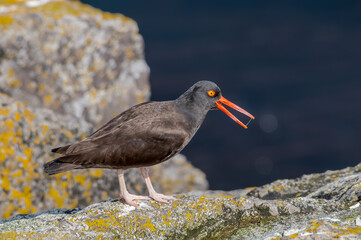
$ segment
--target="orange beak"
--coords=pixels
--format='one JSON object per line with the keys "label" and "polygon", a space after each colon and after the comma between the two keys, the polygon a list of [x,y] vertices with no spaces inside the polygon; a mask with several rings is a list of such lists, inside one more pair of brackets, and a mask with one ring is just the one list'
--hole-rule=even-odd
{"label": "orange beak", "polygon": [[242,126],[247,129],[247,126],[244,124],[239,120],[224,107],[220,104],[222,103],[242,113],[246,115],[252,119],[255,119],[254,116],[249,113],[240,107],[229,101],[223,97],[221,95],[221,98],[216,102],[217,108],[221,110],[232,119]]}

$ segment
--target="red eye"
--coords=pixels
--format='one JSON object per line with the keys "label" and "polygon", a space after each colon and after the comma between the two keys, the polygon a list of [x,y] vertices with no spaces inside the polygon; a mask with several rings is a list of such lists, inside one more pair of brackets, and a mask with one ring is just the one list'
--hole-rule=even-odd
{"label": "red eye", "polygon": [[215,91],[211,90],[209,92],[208,90],[208,95],[212,97],[215,95]]}

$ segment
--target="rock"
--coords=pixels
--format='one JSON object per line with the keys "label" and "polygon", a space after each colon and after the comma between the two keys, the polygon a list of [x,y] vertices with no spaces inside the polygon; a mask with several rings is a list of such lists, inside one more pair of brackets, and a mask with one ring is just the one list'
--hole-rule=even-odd
{"label": "rock", "polygon": [[[1,216],[6,218],[15,213],[29,213],[59,206],[75,207],[78,200],[73,199],[69,199],[68,191],[74,186],[74,191],[85,192],[81,184],[68,184],[68,181],[80,182],[80,175],[64,175],[53,178],[46,178],[42,172],[42,165],[51,158],[50,153],[50,149],[58,145],[66,144],[69,138],[74,140],[78,140],[91,129],[90,124],[84,121],[79,121],[70,116],[64,115],[61,116],[47,109],[33,108],[27,106],[23,103],[17,101],[4,94],[0,94],[0,163],[1,167],[0,176],[0,210]],[[99,173],[96,171],[87,172],[92,175]],[[43,201],[46,197],[47,201]]]}
{"label": "rock", "polygon": [[[54,208],[65,208],[84,207],[92,203],[112,198],[119,198],[119,186],[115,170],[92,169],[88,170],[77,170],[52,176],[44,175],[42,165],[53,157],[49,150],[55,147],[79,140],[89,134],[92,128],[90,124],[84,121],[79,121],[68,115],[60,115],[47,109],[33,108],[15,100],[4,94],[0,94],[0,164],[2,171],[0,171],[0,214],[4,219],[16,214],[24,214]],[[208,184],[204,174],[199,170],[195,168],[181,155],[177,155],[165,163],[152,167],[154,184],[157,189],[168,194],[197,189],[204,190],[208,188]],[[146,187],[139,171],[134,168],[126,172],[126,182],[130,191],[140,194],[147,194]]]}
{"label": "rock", "polygon": [[[347,168],[336,171],[330,171],[320,174],[315,174],[305,175],[300,178],[289,180],[278,180],[270,184],[259,187],[248,193],[249,196],[254,196],[263,199],[284,199],[296,197],[305,196],[317,199],[330,199],[349,202],[361,201],[361,166],[359,165],[353,168]],[[357,183],[353,185],[349,183]]]}
{"label": "rock", "polygon": [[[210,238],[229,237],[238,229],[243,226],[247,226],[260,220],[261,215],[271,217],[272,215],[268,209],[260,207],[266,201],[257,199],[237,198],[235,199],[231,196],[213,196],[177,196],[181,198],[169,204],[162,204],[151,202],[140,202],[140,209],[125,205],[118,200],[108,201],[92,205],[82,210],[76,209],[66,212],[62,210],[55,210],[41,214],[24,217],[19,217],[5,221],[1,229],[3,233],[2,237],[10,236],[15,237],[54,238],[66,238],[78,239],[95,238],[101,235],[103,239],[116,238],[125,239],[129,238],[162,239],[174,238],[179,239],[193,237],[208,239]],[[281,206],[275,200],[274,203],[267,203],[273,206]],[[23,231],[15,232],[23,228],[31,230],[29,232]],[[256,201],[257,207],[253,206]],[[288,214],[285,209],[284,215]]]}
{"label": "rock", "polygon": [[359,217],[357,217],[355,221],[356,226],[361,226],[361,218]]}
{"label": "rock", "polygon": [[[229,192],[219,191],[197,191],[177,196],[177,200],[167,204],[162,204],[151,201],[140,201],[138,209],[124,204],[122,200],[116,199],[94,204],[82,209],[57,209],[36,214],[20,215],[10,219],[0,221],[0,238],[33,239],[93,239],[97,238],[108,239],[270,239],[359,239],[361,232],[361,227],[356,224],[361,215],[360,206],[356,204],[361,200],[353,198],[343,198],[336,194],[324,195],[315,192],[330,190],[313,180],[327,181],[331,188],[342,183],[345,190],[355,187],[352,195],[360,193],[361,176],[360,172],[361,164],[357,166],[338,171],[331,171],[321,174],[311,174],[295,180],[283,180],[284,188],[272,189],[273,192],[280,191],[271,201],[252,196],[266,187],[279,185],[279,181],[256,189],[237,190]],[[301,180],[311,189],[306,196],[285,197],[294,195],[294,190],[288,185]],[[330,179],[331,174],[335,179]],[[285,189],[290,189],[288,194]]]}
{"label": "rock", "polygon": [[84,119],[98,127],[119,113],[135,104],[149,99],[150,91],[148,82],[149,68],[144,59],[142,36],[138,32],[137,24],[131,19],[119,14],[106,13],[76,1],[14,1],[14,4],[0,4],[0,87],[1,91],[21,101],[27,101],[30,106],[49,108],[59,113],[72,115],[78,119]]}
{"label": "rock", "polygon": [[[53,176],[44,175],[42,165],[56,156],[50,154],[50,149],[80,140],[99,126],[132,105],[149,99],[148,68],[144,60],[143,47],[143,40],[134,21],[120,14],[106,13],[76,1],[12,1],[0,4],[0,92],[7,93],[0,96],[0,174],[0,217],[7,218],[17,214],[26,214],[56,208],[65,208],[84,207],[96,202],[119,197],[119,189],[116,171],[96,169],[88,170],[78,170]],[[208,183],[203,173],[190,165],[183,155],[178,155],[166,163],[156,166],[151,176],[156,189],[168,194],[194,190],[204,190],[208,188]],[[148,194],[140,174],[135,168],[126,172],[126,181],[129,191],[140,194]]]}

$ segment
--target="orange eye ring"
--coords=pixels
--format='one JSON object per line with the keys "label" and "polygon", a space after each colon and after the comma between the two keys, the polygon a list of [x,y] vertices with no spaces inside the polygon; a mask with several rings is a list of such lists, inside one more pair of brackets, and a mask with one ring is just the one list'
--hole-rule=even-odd
{"label": "orange eye ring", "polygon": [[212,97],[215,95],[215,91],[211,90],[209,92],[208,90],[208,95]]}

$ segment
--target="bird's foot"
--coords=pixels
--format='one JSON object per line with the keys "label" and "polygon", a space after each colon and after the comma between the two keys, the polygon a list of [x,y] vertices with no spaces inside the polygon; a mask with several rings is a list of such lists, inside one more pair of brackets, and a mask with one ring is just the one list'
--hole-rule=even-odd
{"label": "bird's foot", "polygon": [[127,194],[121,195],[119,196],[124,199],[125,203],[128,203],[126,204],[136,207],[134,208],[138,208],[138,205],[133,201],[136,200],[149,200],[151,199],[147,196],[135,195],[128,193]]}
{"label": "bird's foot", "polygon": [[151,194],[150,197],[151,198],[156,201],[158,202],[167,203],[168,203],[169,200],[176,200],[176,198],[172,196],[169,196],[158,193],[154,192],[156,193]]}

